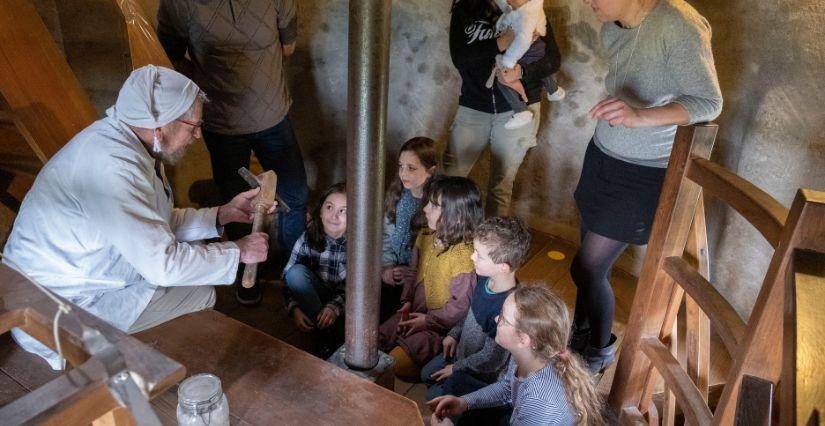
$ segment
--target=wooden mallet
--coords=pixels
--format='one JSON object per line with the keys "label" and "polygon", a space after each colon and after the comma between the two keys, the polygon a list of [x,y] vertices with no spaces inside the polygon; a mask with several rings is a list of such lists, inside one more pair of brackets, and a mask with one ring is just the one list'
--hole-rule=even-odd
{"label": "wooden mallet", "polygon": [[[260,232],[264,231],[268,207],[271,206],[277,197],[276,193],[277,177],[274,171],[267,171],[256,176],[243,166],[238,171],[239,175],[253,188],[260,187],[260,191],[254,200],[255,206],[255,211],[252,226],[252,232]],[[256,283],[258,263],[245,265],[242,281],[243,288],[252,288]],[[284,204],[282,208],[289,209]]]}

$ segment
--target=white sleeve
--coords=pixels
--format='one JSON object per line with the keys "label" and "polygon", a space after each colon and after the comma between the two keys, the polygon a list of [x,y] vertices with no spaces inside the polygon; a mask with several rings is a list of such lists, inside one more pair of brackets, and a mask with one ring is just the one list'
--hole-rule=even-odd
{"label": "white sleeve", "polygon": [[177,240],[182,241],[194,241],[220,237],[216,224],[216,219],[218,211],[218,206],[211,208],[196,209],[190,208],[173,209],[170,220],[170,226]]}
{"label": "white sleeve", "polygon": [[[163,286],[228,284],[234,280],[238,265],[240,252],[236,244],[231,242],[197,245],[178,241],[169,223],[162,217],[153,203],[154,191],[151,180],[132,164],[125,161],[112,161],[98,168],[95,173],[107,179],[84,179],[80,194],[84,209],[89,217],[99,228],[102,236],[142,276],[152,284]],[[182,217],[179,212],[173,215],[178,226],[204,222],[208,216],[207,212],[196,214],[187,219],[185,211]]]}
{"label": "white sleeve", "polygon": [[513,28],[515,34],[515,38],[504,54],[502,60],[504,66],[508,68],[513,68],[517,62],[527,51],[532,43],[533,34],[535,27],[529,17],[519,13],[518,18],[514,23]]}

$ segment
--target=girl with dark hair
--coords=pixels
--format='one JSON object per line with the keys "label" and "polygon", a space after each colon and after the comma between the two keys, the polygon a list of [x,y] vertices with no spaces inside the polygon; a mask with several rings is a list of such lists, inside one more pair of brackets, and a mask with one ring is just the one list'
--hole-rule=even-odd
{"label": "girl with dark hair", "polygon": [[401,298],[401,308],[379,327],[379,347],[394,358],[396,375],[406,377],[418,377],[421,367],[441,351],[442,340],[446,334],[467,312],[476,278],[471,257],[473,251],[472,242],[474,228],[483,217],[479,190],[474,183],[466,178],[448,176],[434,178],[430,184],[427,204],[424,208],[428,229],[421,232],[417,238],[411,256],[410,266],[416,273],[414,279],[405,280]]}
{"label": "girl with dark hair", "polygon": [[345,305],[346,257],[346,187],[344,183],[337,183],[325,190],[320,199],[320,203],[312,210],[311,219],[306,230],[295,243],[289,260],[284,269],[284,278],[286,289],[285,299],[288,305],[288,311],[299,330],[306,332],[327,329],[343,314]]}
{"label": "girl with dark hair", "polygon": [[387,191],[385,198],[385,212],[383,230],[381,310],[380,321],[388,319],[395,311],[397,302],[401,295],[403,278],[415,273],[409,266],[411,246],[419,230],[426,226],[426,220],[424,216],[422,199],[425,195],[425,188],[437,169],[437,159],[432,138],[416,137],[404,143],[399,151],[398,162],[398,173]]}

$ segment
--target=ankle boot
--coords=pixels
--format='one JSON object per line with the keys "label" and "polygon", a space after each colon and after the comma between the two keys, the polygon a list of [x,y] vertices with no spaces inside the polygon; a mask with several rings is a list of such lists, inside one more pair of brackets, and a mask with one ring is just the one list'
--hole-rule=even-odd
{"label": "ankle boot", "polygon": [[590,329],[578,329],[574,327],[571,332],[568,345],[571,351],[582,355],[589,343],[590,335]]}
{"label": "ankle boot", "polygon": [[593,348],[588,344],[582,354],[582,357],[586,364],[589,371],[595,374],[602,371],[615,360],[616,348],[616,336],[612,334],[611,335],[609,343],[605,348]]}

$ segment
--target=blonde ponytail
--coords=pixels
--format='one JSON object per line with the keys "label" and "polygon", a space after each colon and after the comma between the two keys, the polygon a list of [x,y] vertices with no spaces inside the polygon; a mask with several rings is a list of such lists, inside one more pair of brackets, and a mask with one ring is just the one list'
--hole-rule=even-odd
{"label": "blonde ponytail", "polygon": [[563,383],[568,403],[577,419],[577,425],[605,425],[601,412],[601,400],[597,393],[590,374],[586,369],[578,355],[570,353],[567,349],[570,326],[570,315],[564,302],[554,293],[542,284],[528,283],[516,288],[513,294],[516,310],[517,329],[531,338],[534,354],[552,364]]}
{"label": "blonde ponytail", "polygon": [[606,424],[601,414],[601,399],[597,393],[590,373],[584,366],[582,361],[578,355],[565,351],[553,358],[552,362],[557,373],[563,382],[568,403],[576,416],[578,425],[601,425]]}

